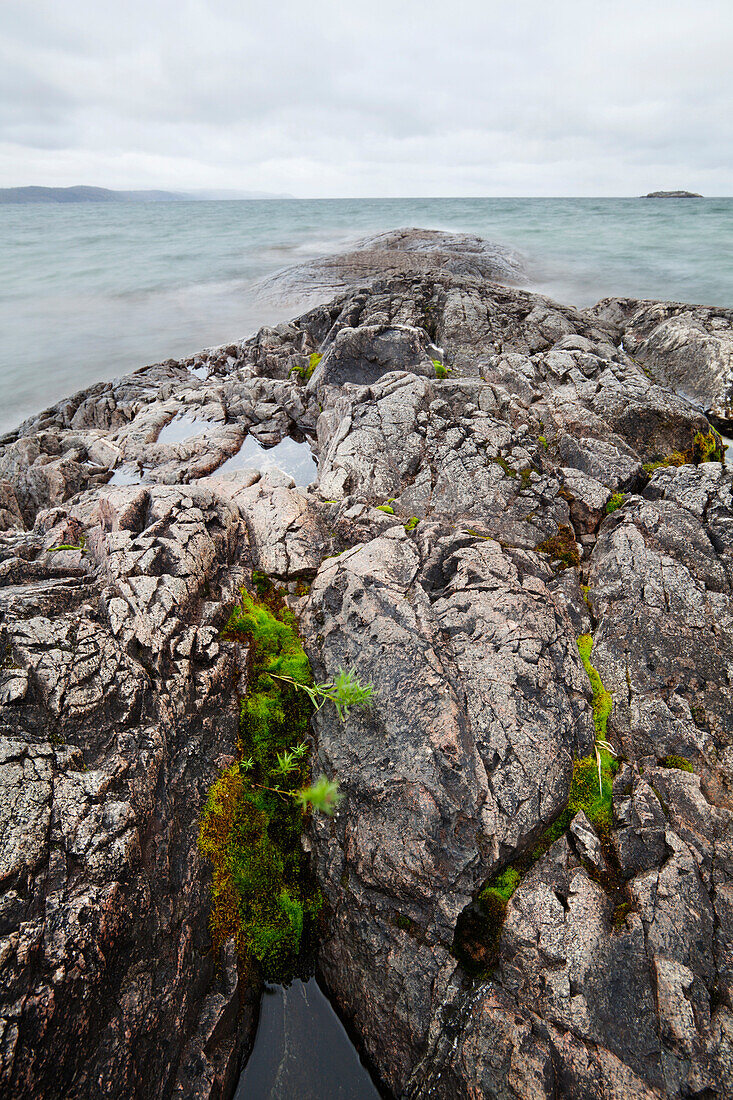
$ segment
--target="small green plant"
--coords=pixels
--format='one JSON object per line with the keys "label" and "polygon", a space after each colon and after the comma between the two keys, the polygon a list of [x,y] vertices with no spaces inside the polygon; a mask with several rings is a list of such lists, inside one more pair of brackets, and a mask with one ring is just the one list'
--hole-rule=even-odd
{"label": "small green plant", "polygon": [[390,504],[383,504],[378,506],[377,504],[376,509],[390,515],[394,515],[394,510]]}
{"label": "small green plant", "polygon": [[598,783],[599,791],[603,794],[603,783],[602,772],[604,764],[604,753],[610,758],[617,755],[607,739],[607,724],[613,705],[612,697],[603,684],[600,675],[590,660],[594,640],[590,634],[585,634],[578,637],[577,644],[582,663],[590,681],[593,695],[593,720],[596,733],[595,748],[595,753],[598,770]]}
{"label": "small green plant", "polygon": [[330,816],[334,813],[336,808],[342,800],[343,796],[335,782],[328,780],[325,775],[321,775],[313,784],[298,791],[296,795],[297,802],[305,809],[311,808]]}
{"label": "small green plant", "polygon": [[432,361],[434,368],[436,378],[442,380],[446,379],[450,369],[444,365],[439,359],[433,359]]}
{"label": "small green plant", "polygon": [[679,770],[687,772],[695,772],[691,762],[683,756],[676,754],[670,754],[661,761],[661,766],[665,768]]}
{"label": "small green plant", "polygon": [[420,521],[417,516],[413,516],[408,519],[404,525],[405,532],[410,532],[414,530],[418,525]]}
{"label": "small green plant", "polygon": [[315,370],[323,357],[320,353],[315,352],[310,354],[307,365],[303,364],[296,365],[290,368],[289,374],[298,374],[302,380],[307,381],[311,378]]}
{"label": "small green plant", "polygon": [[82,554],[89,553],[86,537],[83,533],[80,537],[78,544],[61,544],[57,546],[48,548],[47,552],[52,553],[62,551],[80,551]]}
{"label": "small green plant", "polygon": [[548,449],[548,439],[543,435],[538,436],[538,440],[542,445],[546,452]]}
{"label": "small green plant", "polygon": [[286,675],[272,674],[275,679],[292,684],[295,688],[307,694],[316,710],[320,709],[327,701],[333,702],[341,719],[345,720],[351,707],[354,706],[367,708],[371,706],[373,687],[370,683],[362,684],[352,672],[340,668],[334,680],[318,684],[308,684],[297,681]]}
{"label": "small green plant", "polygon": [[622,493],[613,493],[611,496],[606,505],[605,509],[607,514],[611,514],[623,506],[626,500],[626,495]]}

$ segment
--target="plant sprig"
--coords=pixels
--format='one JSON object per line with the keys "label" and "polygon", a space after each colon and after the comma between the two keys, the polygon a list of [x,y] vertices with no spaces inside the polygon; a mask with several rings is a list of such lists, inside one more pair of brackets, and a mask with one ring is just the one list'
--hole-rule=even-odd
{"label": "plant sprig", "polygon": [[300,682],[289,676],[273,673],[269,673],[273,678],[290,684],[297,689],[305,692],[311,700],[315,709],[319,710],[327,702],[333,702],[341,720],[345,721],[351,706],[370,708],[374,685],[370,683],[361,683],[352,671],[339,668],[337,675],[333,680],[311,685]]}

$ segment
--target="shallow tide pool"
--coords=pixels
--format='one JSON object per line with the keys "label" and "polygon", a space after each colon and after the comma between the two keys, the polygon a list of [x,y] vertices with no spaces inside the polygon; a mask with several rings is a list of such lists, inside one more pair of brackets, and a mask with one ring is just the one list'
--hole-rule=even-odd
{"label": "shallow tide pool", "polygon": [[257,469],[263,472],[270,470],[277,469],[292,477],[298,486],[308,486],[317,479],[317,466],[308,442],[299,443],[290,437],[285,437],[281,442],[270,448],[265,448],[252,436],[247,436],[238,452],[229,458],[209,476],[214,477],[236,470],[247,468]]}

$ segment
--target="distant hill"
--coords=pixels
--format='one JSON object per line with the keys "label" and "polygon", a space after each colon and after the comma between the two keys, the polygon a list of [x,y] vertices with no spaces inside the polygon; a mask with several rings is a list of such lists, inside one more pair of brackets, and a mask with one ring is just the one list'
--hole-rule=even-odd
{"label": "distant hill", "polygon": [[204,191],[191,193],[156,190],[141,190],[121,191],[89,186],[74,186],[61,188],[29,186],[27,187],[0,188],[0,204],[43,203],[74,203],[97,202],[113,203],[128,202],[156,202],[189,201],[224,198],[235,199],[271,199],[289,198],[292,196],[271,194],[266,192],[226,192]]}

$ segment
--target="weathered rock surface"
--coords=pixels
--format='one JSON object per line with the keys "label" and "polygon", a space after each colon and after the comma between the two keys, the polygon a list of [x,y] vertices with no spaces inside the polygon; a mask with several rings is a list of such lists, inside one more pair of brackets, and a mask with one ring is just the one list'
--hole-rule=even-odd
{"label": "weathered rock surface", "polygon": [[646,368],[656,380],[680,394],[723,426],[733,423],[733,310],[677,303],[640,301],[625,299],[604,299],[587,313],[614,323],[625,351]]}
{"label": "weathered rock surface", "polygon": [[[234,751],[241,660],[218,635],[238,586],[255,567],[286,581],[311,580],[309,594],[291,598],[316,675],[347,667],[374,684],[374,706],[341,722],[324,706],[313,721],[315,768],[338,780],[346,797],[335,818],[313,817],[306,840],[328,905],[318,967],[334,1001],[352,1026],[386,1091],[402,1097],[611,1100],[733,1096],[733,474],[718,462],[645,471],[648,460],[685,449],[711,426],[667,368],[645,360],[656,314],[649,303],[610,300],[583,314],[523,291],[485,282],[485,272],[431,268],[376,278],[291,322],[184,362],[167,362],[76,395],[23,424],[0,448],[0,602],[4,661],[0,675],[1,981],[0,1083],[7,1097],[228,1097],[250,1038],[255,988],[240,976],[232,953],[213,959],[207,932],[208,872],[196,853],[196,823],[207,788]],[[578,634],[593,632],[593,661],[614,701],[607,735],[624,760],[615,780],[612,829],[602,838],[583,814],[530,868],[513,894],[490,972],[471,977],[454,954],[456,929],[488,879],[527,853],[566,805],[575,759],[593,751],[591,689],[577,649]],[[269,447],[289,435],[309,440],[320,465],[314,486],[297,487],[286,471],[218,470],[250,434]],[[692,335],[689,353],[714,377],[717,351]],[[433,357],[450,369],[437,379]],[[683,759],[694,772],[664,766]],[[308,381],[312,353],[323,356]]]}

